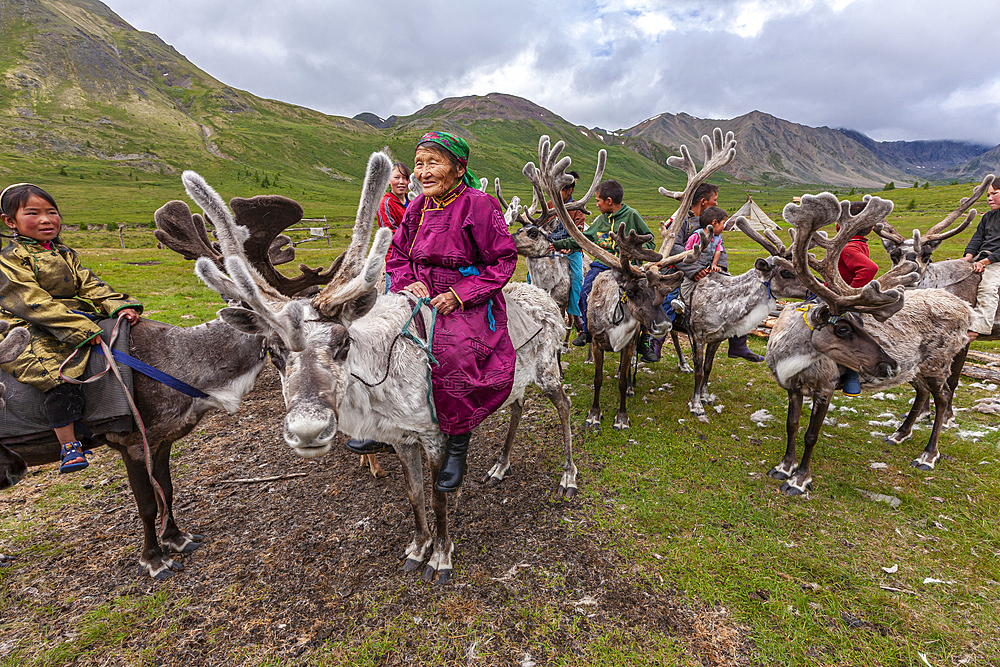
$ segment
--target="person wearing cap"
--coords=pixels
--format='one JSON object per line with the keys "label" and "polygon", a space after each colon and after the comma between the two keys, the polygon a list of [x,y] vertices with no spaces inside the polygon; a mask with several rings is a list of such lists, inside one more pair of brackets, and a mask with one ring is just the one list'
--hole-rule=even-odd
{"label": "person wearing cap", "polygon": [[[513,277],[518,257],[498,200],[476,188],[479,182],[468,168],[469,146],[463,139],[445,132],[429,132],[422,137],[415,149],[414,172],[424,191],[408,205],[404,217],[395,232],[386,269],[394,292],[405,291],[419,298],[428,298],[437,312],[431,350],[439,364],[430,371],[433,399],[439,428],[446,436],[444,459],[435,481],[435,490],[449,492],[459,490],[464,476],[471,431],[506,401],[512,389],[516,354],[507,331],[506,305],[501,288]],[[352,449],[357,454],[371,451]]]}

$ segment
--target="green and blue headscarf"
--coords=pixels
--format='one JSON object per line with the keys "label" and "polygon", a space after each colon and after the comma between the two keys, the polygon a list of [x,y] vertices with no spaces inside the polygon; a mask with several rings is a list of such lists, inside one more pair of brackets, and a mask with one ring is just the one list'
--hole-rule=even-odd
{"label": "green and blue headscarf", "polygon": [[418,146],[423,143],[428,142],[438,144],[456,158],[465,169],[463,181],[467,186],[478,189],[480,185],[480,180],[468,169],[468,160],[470,153],[470,148],[466,141],[459,137],[446,132],[442,132],[432,131],[425,134],[418,143]]}

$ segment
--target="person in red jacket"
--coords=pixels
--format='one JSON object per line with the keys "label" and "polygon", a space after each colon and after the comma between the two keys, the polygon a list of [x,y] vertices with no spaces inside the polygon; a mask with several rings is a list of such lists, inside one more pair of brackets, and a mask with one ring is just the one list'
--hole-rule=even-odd
{"label": "person in red jacket", "polygon": [[[850,239],[841,254],[838,264],[839,274],[850,287],[861,287],[869,283],[876,275],[879,267],[870,257],[867,235],[873,230],[869,227]],[[843,383],[843,393],[850,396],[856,396],[860,394],[860,378],[856,371],[848,369],[841,376]],[[859,214],[866,206],[866,202],[851,202],[850,212],[852,216]]]}

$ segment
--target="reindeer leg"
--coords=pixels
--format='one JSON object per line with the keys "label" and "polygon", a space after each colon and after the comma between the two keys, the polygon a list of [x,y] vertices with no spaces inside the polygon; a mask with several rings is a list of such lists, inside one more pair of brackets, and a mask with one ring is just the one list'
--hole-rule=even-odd
{"label": "reindeer leg", "polygon": [[925,382],[921,378],[917,378],[910,382],[916,393],[909,412],[893,434],[884,438],[887,443],[900,444],[911,436],[913,426],[925,407],[929,405],[929,400],[931,393]]}
{"label": "reindeer leg", "polygon": [[685,359],[679,342],[679,337],[676,330],[671,330],[670,334],[678,360],[678,368],[680,372],[689,373],[693,372],[692,368]]}
{"label": "reindeer leg", "polygon": [[174,575],[181,567],[180,563],[175,563],[165,555],[158,541],[156,533],[156,520],[158,512],[158,504],[144,462],[133,460],[124,446],[116,446],[123,458],[138,511],[143,526],[144,544],[139,559],[140,570],[156,580],[166,579]]}
{"label": "reindeer leg", "polygon": [[367,466],[373,477],[378,478],[383,478],[389,475],[378,463],[377,454],[366,454],[360,456],[360,462],[361,466]]}
{"label": "reindeer leg", "polygon": [[694,362],[694,372],[695,376],[693,397],[689,403],[689,408],[691,413],[700,419],[705,417],[705,412],[702,402],[702,393],[704,382],[704,349],[699,340],[695,341],[692,336],[692,354]]}
{"label": "reindeer leg", "polygon": [[447,493],[435,490],[432,493],[432,509],[435,515],[436,525],[436,534],[432,553],[423,573],[423,580],[430,583],[437,573],[437,585],[444,586],[450,583],[452,578],[453,567],[451,558],[455,547],[449,537],[448,524]]}
{"label": "reindeer leg", "polygon": [[808,428],[804,438],[804,449],[802,459],[797,469],[790,479],[780,487],[781,492],[790,496],[804,495],[811,487],[810,461],[813,449],[817,441],[829,407],[831,391],[826,390],[822,393],[813,392],[813,406]]}
{"label": "reindeer leg", "polygon": [[154,443],[150,444],[153,451],[153,467],[154,477],[163,491],[166,502],[166,508],[159,508],[165,518],[164,525],[159,537],[164,553],[188,553],[199,548],[204,539],[202,535],[188,533],[180,530],[177,526],[172,512],[173,496],[173,491],[169,459],[171,451],[172,443]]}
{"label": "reindeer leg", "polygon": [[510,455],[517,431],[523,412],[524,399],[523,396],[510,404],[510,417],[506,439],[500,457],[483,478],[483,482],[492,485],[499,484],[504,478],[510,467]]}
{"label": "reindeer leg", "polygon": [[[970,346],[968,343],[956,356],[953,360],[951,369],[951,373],[947,383],[952,399],[959,383],[961,374]],[[952,402],[950,400],[942,427],[945,428],[953,428],[957,425],[954,415]]]}
{"label": "reindeer leg", "polygon": [[717,341],[708,343],[705,354],[704,367],[702,386],[702,399],[703,403],[714,404],[715,396],[708,391],[709,379],[716,353],[722,341]]}
{"label": "reindeer leg", "polygon": [[786,451],[782,460],[766,474],[779,481],[787,480],[795,471],[797,467],[796,450],[797,433],[803,402],[803,394],[797,390],[788,390],[788,405],[786,423]]}
{"label": "reindeer leg", "polygon": [[602,417],[602,413],[600,407],[600,394],[603,381],[604,351],[600,346],[592,346],[594,351],[594,390],[593,403],[585,422],[585,427],[597,429],[600,425]]}
{"label": "reindeer leg", "polygon": [[616,431],[630,428],[630,423],[628,415],[626,402],[630,386],[631,361],[636,347],[636,337],[634,336],[621,352],[618,373],[620,398],[619,409],[613,427]]}
{"label": "reindeer leg", "polygon": [[926,377],[922,379],[927,383],[930,392],[933,396],[935,405],[935,418],[928,444],[922,452],[912,463],[913,467],[923,471],[933,470],[940,457],[937,445],[938,440],[945,416],[950,409],[952,395],[947,383],[939,378]]}
{"label": "reindeer leg", "polygon": [[[432,547],[433,539],[428,524],[424,494],[423,471],[419,445],[408,444],[406,445],[394,445],[402,468],[407,495],[414,513],[415,525],[414,539],[404,552],[403,571],[414,572],[428,556],[427,551]],[[442,451],[440,451],[441,443],[437,443],[436,466],[433,459],[430,463],[432,477],[436,476],[441,464]]]}
{"label": "reindeer leg", "polygon": [[561,422],[565,456],[563,468],[563,474],[557,492],[557,496],[572,499],[577,494],[577,469],[573,460],[572,452],[571,407],[571,402],[560,381],[542,390],[543,394],[550,400],[557,410]]}

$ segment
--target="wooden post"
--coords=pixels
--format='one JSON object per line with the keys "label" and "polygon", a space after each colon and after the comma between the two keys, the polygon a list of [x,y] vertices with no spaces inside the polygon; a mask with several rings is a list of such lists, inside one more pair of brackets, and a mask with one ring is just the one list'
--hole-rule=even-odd
{"label": "wooden post", "polygon": [[331,248],[331,243],[328,223],[326,215],[323,216],[324,228],[324,232],[327,238],[328,248]]}
{"label": "wooden post", "polygon": [[125,225],[122,223],[118,223],[118,231],[120,246],[123,251],[125,248],[123,233],[124,233]]}

